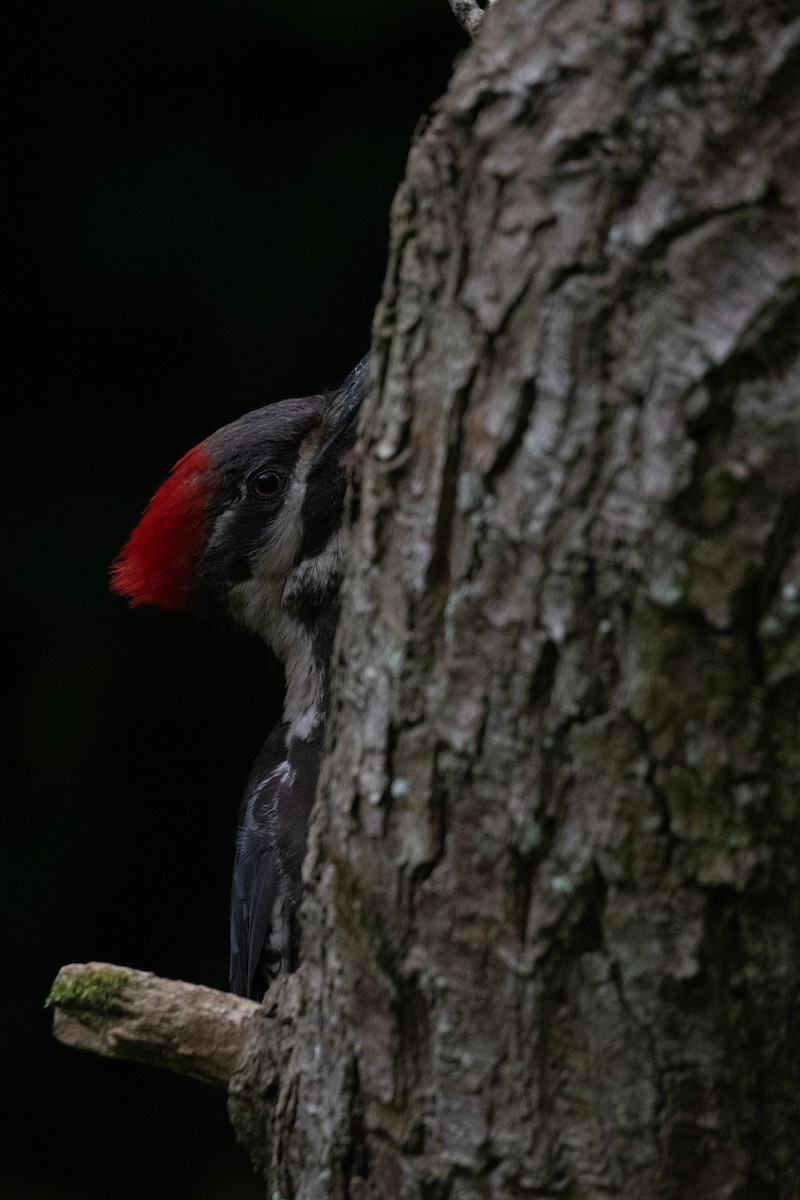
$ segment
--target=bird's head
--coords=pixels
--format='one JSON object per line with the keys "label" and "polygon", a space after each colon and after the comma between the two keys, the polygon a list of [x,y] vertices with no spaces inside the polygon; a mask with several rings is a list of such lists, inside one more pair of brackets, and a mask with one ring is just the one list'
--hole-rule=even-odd
{"label": "bird's head", "polygon": [[346,485],[345,457],[355,441],[356,418],[366,385],[368,360],[364,359],[336,392],[275,403],[249,413],[217,431],[187,453],[156,492],[112,568],[112,590],[134,605],[149,604],[168,610],[220,611],[263,635],[280,655],[277,613],[333,586],[338,579],[338,548]]}

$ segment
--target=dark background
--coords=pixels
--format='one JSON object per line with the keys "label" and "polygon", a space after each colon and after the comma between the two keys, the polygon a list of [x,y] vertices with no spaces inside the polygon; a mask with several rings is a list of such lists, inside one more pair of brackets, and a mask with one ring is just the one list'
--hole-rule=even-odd
{"label": "dark background", "polygon": [[5,76],[14,78],[5,187],[11,204],[2,362],[5,501],[5,680],[11,681],[3,872],[5,923],[2,1027],[5,1056],[0,1195],[18,1200],[237,1199],[263,1194],[227,1123],[223,1095],[151,1070],[71,1052],[53,1042],[43,1003],[57,968],[69,961],[105,960],[220,987],[226,986],[228,881],[239,792],[279,699],[258,645],[177,616],[127,608],[107,591],[107,569],[150,495],[180,455],[218,426],[273,399],[337,385],[365,351],[385,264],[389,208],[416,122],[443,90],[463,38],[444,0],[309,0],[303,4],[245,0],[142,0],[130,3],[72,1],[21,6],[26,27],[13,42]]}

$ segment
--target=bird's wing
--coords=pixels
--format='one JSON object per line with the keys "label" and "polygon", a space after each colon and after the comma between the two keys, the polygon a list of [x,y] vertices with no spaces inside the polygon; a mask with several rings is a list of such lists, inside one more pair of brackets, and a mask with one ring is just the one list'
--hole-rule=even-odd
{"label": "bird's wing", "polygon": [[267,952],[274,909],[280,906],[280,884],[276,851],[261,838],[239,831],[232,883],[230,920],[230,988],[236,994],[257,1000],[261,998],[269,979],[261,977],[265,974]]}
{"label": "bird's wing", "polygon": [[274,838],[275,813],[281,806],[281,794],[286,788],[289,772],[283,726],[279,726],[270,736],[255,765],[245,790],[237,835],[231,895],[230,930],[230,988],[234,993],[259,1000],[271,979],[282,970],[292,969],[290,961],[295,936],[286,880]]}

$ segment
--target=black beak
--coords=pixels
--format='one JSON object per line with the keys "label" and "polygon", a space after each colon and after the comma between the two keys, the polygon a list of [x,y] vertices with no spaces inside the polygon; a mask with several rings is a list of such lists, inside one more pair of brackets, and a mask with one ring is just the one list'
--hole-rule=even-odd
{"label": "black beak", "polygon": [[325,469],[331,456],[347,446],[350,435],[357,420],[361,405],[365,396],[368,381],[369,353],[360,361],[335,394],[331,431],[317,453],[313,470]]}
{"label": "black beak", "polygon": [[341,523],[346,487],[346,472],[343,460],[347,452],[354,445],[357,419],[368,383],[369,356],[365,356],[330,399],[327,419],[328,435],[318,451],[307,477],[303,516],[306,533],[303,552],[309,556],[319,553]]}
{"label": "black beak", "polygon": [[369,353],[358,364],[346,379],[339,390],[339,394],[341,398],[341,409],[337,422],[337,432],[343,432],[356,420],[367,389],[369,368]]}

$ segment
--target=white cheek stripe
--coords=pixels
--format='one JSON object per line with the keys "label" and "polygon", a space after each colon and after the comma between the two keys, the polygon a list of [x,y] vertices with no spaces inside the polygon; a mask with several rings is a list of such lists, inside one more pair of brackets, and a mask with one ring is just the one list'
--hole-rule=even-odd
{"label": "white cheek stripe", "polygon": [[[308,474],[316,456],[321,431],[316,430],[303,442],[290,491],[270,531],[269,541],[255,562],[252,578],[234,585],[230,590],[229,609],[234,618],[261,636],[271,647],[284,664],[286,672],[286,692],[283,717],[289,725],[288,740],[308,735],[321,718],[324,680],[314,657],[312,640],[306,627],[291,616],[284,606],[295,573],[293,569],[302,543],[303,532],[301,516]],[[306,564],[300,564],[296,569],[299,581]],[[338,553],[338,547],[331,547],[331,553]],[[328,564],[320,562],[318,571]]]}

